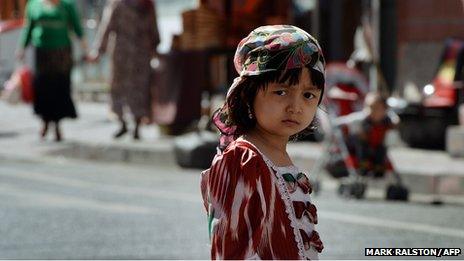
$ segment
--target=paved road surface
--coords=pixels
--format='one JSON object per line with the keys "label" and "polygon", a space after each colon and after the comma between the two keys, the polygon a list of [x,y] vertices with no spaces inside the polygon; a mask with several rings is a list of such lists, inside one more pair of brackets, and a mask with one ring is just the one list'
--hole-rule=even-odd
{"label": "paved road surface", "polygon": [[[164,167],[156,168],[144,166],[74,161],[59,159],[49,159],[38,162],[16,161],[0,161],[0,258],[69,259],[203,259],[209,258],[206,220],[200,200],[198,181],[198,171]],[[333,183],[324,183],[323,192],[313,199],[318,206],[320,223],[318,228],[326,247],[320,259],[364,259],[364,247],[464,247],[463,205],[453,204],[434,206],[423,202],[418,198],[409,203],[385,202],[377,191],[371,191],[365,201],[340,199],[334,191],[335,187]]]}

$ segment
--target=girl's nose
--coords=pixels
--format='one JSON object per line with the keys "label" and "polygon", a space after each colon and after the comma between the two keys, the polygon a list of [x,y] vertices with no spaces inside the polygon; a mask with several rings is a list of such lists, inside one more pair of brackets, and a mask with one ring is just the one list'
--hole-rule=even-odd
{"label": "girl's nose", "polygon": [[302,108],[301,103],[299,100],[297,95],[292,95],[288,102],[287,108],[287,112],[292,113],[300,113],[302,112]]}

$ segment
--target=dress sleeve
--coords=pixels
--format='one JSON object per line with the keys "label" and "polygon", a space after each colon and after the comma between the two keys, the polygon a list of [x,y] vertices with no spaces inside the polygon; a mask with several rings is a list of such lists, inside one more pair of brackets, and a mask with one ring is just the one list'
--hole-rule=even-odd
{"label": "dress sleeve", "polygon": [[152,17],[153,27],[151,39],[152,41],[152,47],[156,49],[160,42],[160,38],[159,34],[157,18],[156,5],[155,3],[151,3],[153,4],[153,9],[151,13]]}
{"label": "dress sleeve", "polygon": [[223,155],[216,157],[208,174],[204,193],[205,205],[207,209],[211,243],[211,259],[246,259],[259,257],[256,250],[263,236],[263,226],[269,203],[269,200],[265,199],[265,187],[270,187],[269,183],[265,177],[269,177],[269,170],[260,155],[249,149],[241,148],[226,151]]}
{"label": "dress sleeve", "polygon": [[25,17],[24,28],[21,34],[21,47],[25,48],[26,47],[28,46],[31,40],[31,33],[34,25],[31,14],[31,2],[28,2],[25,9]]}
{"label": "dress sleeve", "polygon": [[68,15],[69,20],[68,23],[76,34],[78,38],[82,38],[84,33],[83,30],[78,12],[76,8],[75,3],[74,1],[70,1],[67,3],[67,7],[69,16]]}
{"label": "dress sleeve", "polygon": [[116,1],[111,0],[107,2],[107,3],[104,9],[103,14],[100,25],[96,34],[95,39],[95,48],[100,54],[105,52],[107,45],[110,32],[115,31],[116,29],[116,19],[117,13],[116,15],[118,5]]}

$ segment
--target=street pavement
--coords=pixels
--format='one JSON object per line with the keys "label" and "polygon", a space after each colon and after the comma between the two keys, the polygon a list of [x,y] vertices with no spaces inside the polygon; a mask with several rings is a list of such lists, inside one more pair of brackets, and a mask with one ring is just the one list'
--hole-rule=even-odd
{"label": "street pavement", "polygon": [[[16,161],[0,159],[0,235],[0,259],[197,259],[209,259],[209,251],[206,218],[199,191],[199,171],[141,165],[88,161],[54,158],[48,158],[34,162]],[[319,223],[317,227],[326,246],[320,259],[368,259],[363,255],[366,247],[462,247],[464,243],[464,232],[462,220],[463,205],[451,204],[434,206],[415,198],[410,202],[386,202],[381,191],[370,190],[367,200],[350,200],[338,197],[332,184],[325,182],[321,191],[313,200],[318,207]]]}
{"label": "street pavement", "polygon": [[0,227],[0,259],[177,259],[208,259],[207,245],[208,241],[206,218],[200,203],[198,173],[193,171],[186,171],[161,168],[141,168],[119,164],[83,162],[61,160],[36,163],[0,161],[0,219],[3,223]]}
{"label": "street pavement", "polygon": [[[177,167],[172,156],[172,138],[161,135],[156,126],[147,126],[142,130],[143,142],[134,142],[128,136],[115,142],[110,136],[117,128],[104,104],[90,103],[78,103],[79,120],[63,122],[65,142],[61,143],[52,142],[51,137],[42,142],[38,136],[39,123],[33,116],[29,107],[21,105],[13,107],[0,102],[0,199],[0,259],[207,259],[209,255],[206,219],[199,192],[199,170],[188,170]],[[441,197],[445,203],[441,205],[429,204],[436,196],[429,193],[413,192],[409,202],[390,202],[384,200],[384,181],[371,183],[365,200],[351,200],[339,197],[336,192],[337,183],[322,174],[322,191],[312,198],[318,207],[319,220],[318,229],[325,244],[321,259],[369,259],[363,255],[366,247],[464,247],[464,233],[462,217],[464,201],[454,182],[443,188],[456,192]],[[450,158],[445,153],[395,148],[394,153],[399,163],[412,160],[413,164],[404,164],[399,167],[402,171],[410,167],[411,172],[446,170],[451,170],[447,175],[455,175],[459,186],[462,160]],[[294,144],[289,147],[297,164],[309,170],[322,153],[320,145]],[[418,187],[426,187],[431,184],[421,184],[415,175],[404,175],[411,178],[410,182],[419,183]],[[119,150],[125,151],[124,158],[120,158]],[[91,152],[88,147],[100,148]],[[77,146],[81,152],[75,152]]]}

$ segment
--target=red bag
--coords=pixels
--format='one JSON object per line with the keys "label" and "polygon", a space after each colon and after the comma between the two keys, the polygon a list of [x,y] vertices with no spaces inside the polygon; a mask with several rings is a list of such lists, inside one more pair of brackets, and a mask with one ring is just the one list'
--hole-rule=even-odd
{"label": "red bag", "polygon": [[21,84],[21,97],[24,103],[29,103],[33,102],[34,98],[33,77],[33,76],[32,72],[29,67],[25,66],[23,66],[19,68],[17,72],[19,76]]}

